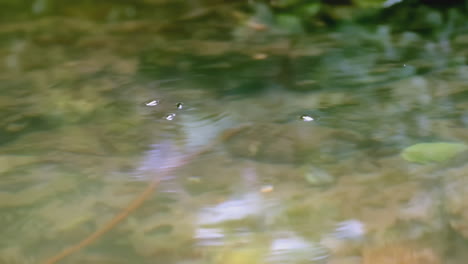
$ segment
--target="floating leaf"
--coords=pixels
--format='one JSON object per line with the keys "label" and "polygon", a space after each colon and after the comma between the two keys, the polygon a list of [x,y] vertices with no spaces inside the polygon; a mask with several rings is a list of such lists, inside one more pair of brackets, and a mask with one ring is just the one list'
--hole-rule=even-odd
{"label": "floating leaf", "polygon": [[468,150],[468,146],[464,144],[459,143],[435,142],[433,143],[419,143],[411,146],[403,150],[401,156],[406,160],[412,162],[420,163],[437,162],[441,162],[446,161],[452,158],[459,153]]}

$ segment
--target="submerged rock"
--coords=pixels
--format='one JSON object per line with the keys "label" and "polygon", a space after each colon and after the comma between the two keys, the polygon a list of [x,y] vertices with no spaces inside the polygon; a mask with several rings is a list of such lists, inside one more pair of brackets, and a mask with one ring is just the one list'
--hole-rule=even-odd
{"label": "submerged rock", "polygon": [[359,136],[354,133],[349,131],[300,123],[277,124],[271,123],[266,124],[259,124],[247,125],[237,129],[226,132],[225,141],[226,147],[230,153],[237,156],[264,162],[275,163],[281,163],[332,162],[340,159],[346,156],[355,149],[361,140]]}

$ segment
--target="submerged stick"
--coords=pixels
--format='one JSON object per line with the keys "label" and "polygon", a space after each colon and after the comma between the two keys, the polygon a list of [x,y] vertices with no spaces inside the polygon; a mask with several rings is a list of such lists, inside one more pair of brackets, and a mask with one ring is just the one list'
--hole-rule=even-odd
{"label": "submerged stick", "polygon": [[68,256],[76,252],[89,245],[111,230],[118,224],[129,216],[133,211],[137,209],[148,199],[159,184],[162,178],[164,178],[181,166],[190,162],[195,158],[210,151],[216,142],[206,147],[199,151],[193,153],[189,155],[182,159],[179,165],[171,167],[165,169],[161,175],[155,175],[153,179],[148,186],[144,189],[142,193],[138,196],[127,206],[118,214],[103,226],[87,237],[78,243],[67,248],[58,254],[48,259],[43,262],[45,264],[54,264]]}
{"label": "submerged stick", "polygon": [[64,258],[81,249],[89,245],[116,226],[119,223],[123,220],[129,215],[136,209],[140,207],[143,202],[148,199],[151,194],[155,189],[158,185],[160,181],[152,181],[142,193],[136,198],[125,208],[117,215],[107,223],[101,228],[97,230],[86,238],[80,242],[72,246],[67,248],[60,253],[46,260],[43,264],[52,264],[56,263]]}

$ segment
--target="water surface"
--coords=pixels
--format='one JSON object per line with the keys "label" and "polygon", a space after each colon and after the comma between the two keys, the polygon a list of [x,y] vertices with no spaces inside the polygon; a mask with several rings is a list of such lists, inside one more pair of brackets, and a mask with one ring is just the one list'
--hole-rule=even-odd
{"label": "water surface", "polygon": [[106,223],[156,179],[162,181],[152,196],[126,219],[91,245],[60,261],[66,263],[369,263],[397,247],[398,255],[415,254],[430,261],[438,257],[445,263],[463,263],[468,233],[466,226],[467,156],[464,152],[448,163],[417,164],[406,161],[399,155],[406,147],[423,142],[453,142],[468,144],[468,101],[467,32],[460,32],[450,37],[428,37],[414,32],[392,33],[389,27],[352,27],[321,33],[291,37],[240,27],[235,34],[214,34],[207,23],[205,30],[194,28],[202,37],[173,33],[174,24],[159,31],[160,20],[145,18],[127,21],[101,22],[84,17],[71,18],[45,16],[19,21],[13,20],[0,26],[0,108],[0,263],[39,263],[81,240]]}

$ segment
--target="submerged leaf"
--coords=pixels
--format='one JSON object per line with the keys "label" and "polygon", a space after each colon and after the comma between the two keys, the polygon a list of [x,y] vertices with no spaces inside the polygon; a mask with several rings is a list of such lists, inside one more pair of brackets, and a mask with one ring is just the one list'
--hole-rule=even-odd
{"label": "submerged leaf", "polygon": [[405,160],[412,162],[420,163],[437,162],[441,162],[446,161],[452,158],[459,153],[464,151],[468,149],[468,146],[462,143],[433,142],[435,143],[419,143],[411,146],[404,149],[401,155]]}

